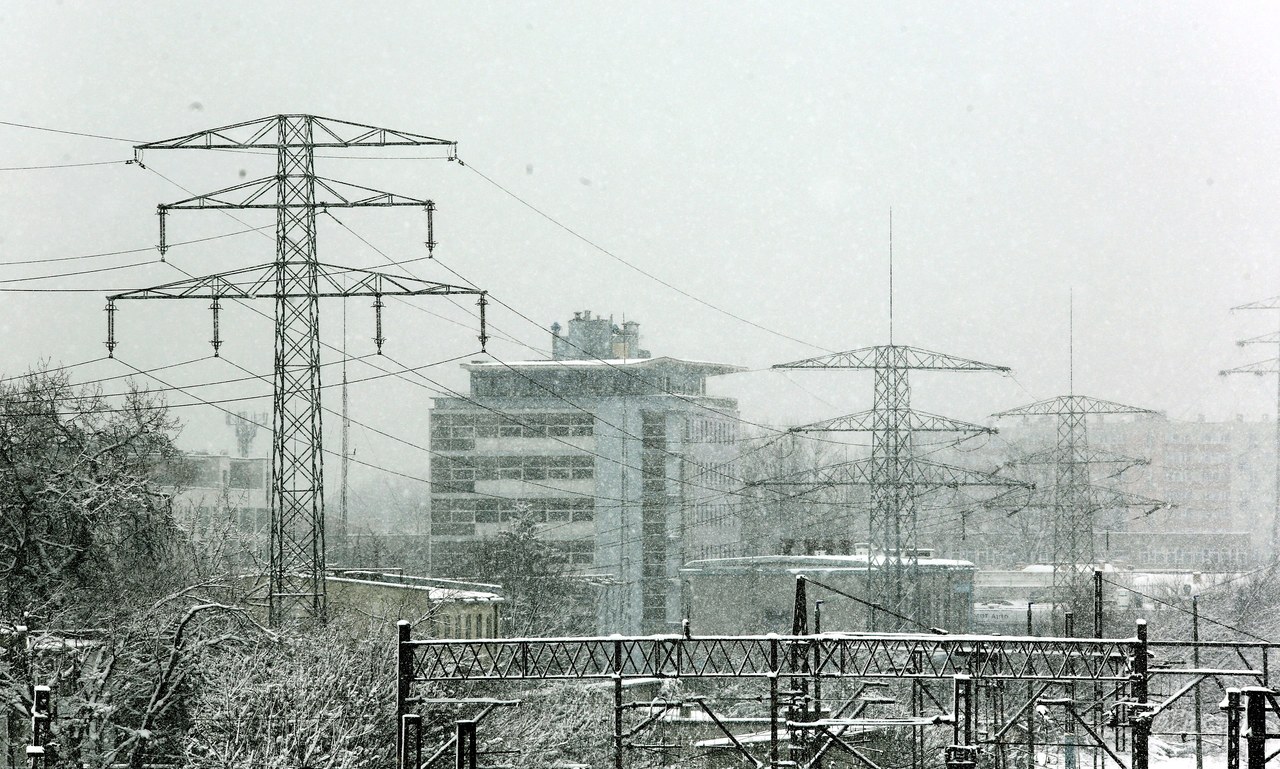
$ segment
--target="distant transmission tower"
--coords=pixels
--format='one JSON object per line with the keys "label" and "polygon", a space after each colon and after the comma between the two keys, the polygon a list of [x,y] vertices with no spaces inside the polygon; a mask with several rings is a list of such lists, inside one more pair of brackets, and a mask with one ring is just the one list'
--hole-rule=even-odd
{"label": "distant transmission tower", "polygon": [[1008,368],[907,346],[889,344],[775,365],[775,369],[871,369],[875,376],[873,409],[796,428],[797,432],[864,431],[872,435],[871,457],[822,469],[815,477],[795,477],[762,483],[766,486],[867,486],[872,498],[867,522],[872,549],[869,586],[871,593],[891,602],[894,610],[920,616],[919,568],[917,550],[918,497],[930,490],[965,486],[1022,487],[1028,484],[959,467],[920,459],[914,454],[913,435],[916,431],[974,433],[993,433],[994,429],[910,409],[909,370],[964,372],[1009,372]]}
{"label": "distant transmission tower", "polygon": [[1148,512],[1169,507],[1168,503],[1093,484],[1093,468],[1098,465],[1120,463],[1131,467],[1146,461],[1089,448],[1087,437],[1087,416],[1098,414],[1155,414],[1153,410],[1070,394],[997,413],[996,417],[1029,416],[1056,417],[1057,439],[1053,449],[1023,458],[1021,464],[1047,464],[1053,467],[1051,498],[1046,506],[1052,510],[1052,563],[1054,567],[1055,603],[1083,618],[1092,601],[1091,577],[1097,560],[1098,515],[1105,510],[1140,507],[1149,508]]}
{"label": "distant transmission tower", "polygon": [[[1278,352],[1276,359],[1261,361],[1234,368],[1221,371],[1220,375],[1242,374],[1246,373],[1258,375],[1277,374],[1277,409],[1275,447],[1275,494],[1272,518],[1269,530],[1268,545],[1273,558],[1280,553],[1280,331],[1239,341],[1238,346],[1257,344],[1268,344],[1277,346]],[[1280,296],[1234,307],[1232,310],[1280,310]]]}
{"label": "distant transmission tower", "polygon": [[330,208],[416,206],[428,212],[428,250],[433,249],[433,202],[367,188],[317,176],[314,169],[315,149],[439,146],[448,148],[450,161],[456,159],[456,142],[311,115],[284,114],[135,146],[139,162],[144,150],[179,149],[275,151],[277,172],[270,176],[158,207],[161,255],[165,253],[165,221],[169,211],[189,209],[274,210],[276,218],[276,255],[271,263],[108,296],[108,352],[113,354],[115,302],[128,299],[211,299],[214,356],[221,346],[219,312],[222,300],[272,299],[275,303],[274,392],[271,509],[272,524],[268,600],[270,623],[276,627],[291,619],[324,622],[326,616],[322,432],[320,378],[319,298],[373,297],[376,328],[374,342],[381,353],[383,296],[470,294],[480,295],[480,342],[485,345],[484,291],[358,269],[318,263],[316,214]]}

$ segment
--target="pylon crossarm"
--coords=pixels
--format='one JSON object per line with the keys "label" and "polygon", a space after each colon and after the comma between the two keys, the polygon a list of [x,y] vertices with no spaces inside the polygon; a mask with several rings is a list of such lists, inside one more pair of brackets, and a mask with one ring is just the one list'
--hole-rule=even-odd
{"label": "pylon crossarm", "polygon": [[[898,413],[904,422],[900,429],[923,432],[959,432],[993,434],[997,432],[994,428],[984,426],[930,413],[908,409]],[[791,432],[870,432],[884,428],[876,422],[876,413],[873,409],[791,428]]]}
{"label": "pylon crossarm", "polygon": [[[347,147],[420,146],[445,146],[456,149],[456,141],[317,116],[281,114],[216,128],[168,139],[136,145],[135,150],[162,149],[279,149],[291,147],[338,148]],[[313,132],[318,132],[328,138],[314,137],[307,141],[280,141],[276,132],[283,120],[305,118],[311,123]]]}
{"label": "pylon crossarm", "polygon": [[870,347],[774,365],[775,369],[870,369],[890,367],[900,369],[962,371],[991,371],[1007,373],[1010,368],[913,347],[898,345],[883,345]]}
{"label": "pylon crossarm", "polygon": [[1133,467],[1150,465],[1150,460],[1143,458],[1133,457],[1116,452],[1087,446],[1083,448],[1077,447],[1069,451],[1063,447],[1055,447],[1032,453],[1018,459],[1008,462],[1005,466],[1028,465],[1057,464],[1067,460],[1089,464],[1106,464],[1125,465],[1124,471]]}
{"label": "pylon crossarm", "polygon": [[[294,265],[305,266],[299,262],[271,263],[139,289],[108,296],[108,301],[138,299],[227,299],[330,298],[371,296],[478,295],[485,293],[479,289],[434,282],[362,269],[322,264],[318,277],[326,288],[315,292],[290,292],[281,294],[274,291],[276,270],[282,266]],[[345,274],[352,279],[345,283],[337,279]]]}
{"label": "pylon crossarm", "polygon": [[425,207],[433,202],[426,199],[420,199],[337,180],[319,177],[310,177],[315,187],[314,200],[281,203],[276,197],[279,179],[274,176],[254,180],[160,206],[159,211],[214,209],[342,208],[409,206]]}
{"label": "pylon crossarm", "polygon": [[1252,344],[1272,344],[1270,345],[1280,344],[1280,332],[1272,332],[1270,333],[1237,341],[1237,346],[1244,346]]}
{"label": "pylon crossarm", "polygon": [[[908,459],[900,476],[889,481],[890,485],[902,487],[945,488],[957,488],[961,486],[979,486],[1033,488],[1034,484],[956,466],[917,459]],[[886,480],[876,473],[874,460],[865,458],[757,482],[752,485],[768,487],[812,486],[816,487],[885,485]]]}
{"label": "pylon crossarm", "polygon": [[1231,311],[1248,310],[1269,310],[1280,309],[1280,296],[1277,296],[1237,306],[1231,308]]}
{"label": "pylon crossarm", "polygon": [[1220,375],[1247,374],[1253,374],[1257,375],[1270,374],[1280,372],[1280,360],[1272,359],[1252,363],[1237,367],[1219,371]]}
{"label": "pylon crossarm", "polygon": [[1085,396],[1069,395],[1055,397],[994,414],[995,417],[1019,416],[1058,416],[1068,414],[1156,414],[1157,412],[1153,410]]}

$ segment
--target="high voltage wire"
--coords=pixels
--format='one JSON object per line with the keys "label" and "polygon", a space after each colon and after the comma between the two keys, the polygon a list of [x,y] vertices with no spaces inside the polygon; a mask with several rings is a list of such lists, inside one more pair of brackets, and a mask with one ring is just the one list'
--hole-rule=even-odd
{"label": "high voltage wire", "polygon": [[56,164],[42,165],[22,166],[0,167],[0,171],[18,171],[59,169],[85,167],[111,165],[119,165],[132,164],[133,160],[128,159],[121,160],[89,162]]}
{"label": "high voltage wire", "polygon": [[487,182],[536,214],[592,248],[642,275],[679,294],[726,316],[776,336],[825,352],[831,353],[835,351],[774,330],[724,309],[682,289],[650,273],[626,260],[575,230],[516,194],[480,171],[471,164],[462,164]]}
{"label": "high voltage wire", "polygon": [[45,127],[7,121],[0,121],[0,125],[53,133],[123,142],[131,144],[137,144],[142,143],[142,140],[130,139],[120,137],[77,131]]}
{"label": "high voltage wire", "polygon": [[[158,246],[151,246],[115,251],[72,256],[0,262],[0,266],[12,266],[38,264],[68,261],[93,259],[112,256],[132,254],[158,250]],[[267,229],[273,229],[275,224],[258,227],[253,227],[233,232],[189,240],[170,243],[166,244],[166,248],[170,249],[192,244],[215,240]]]}
{"label": "high voltage wire", "polygon": [[[1103,578],[1103,582],[1130,592],[1159,604],[1191,616],[1193,611],[1119,583]],[[1270,640],[1199,613],[1199,619],[1248,637],[1266,643],[1271,643]]]}

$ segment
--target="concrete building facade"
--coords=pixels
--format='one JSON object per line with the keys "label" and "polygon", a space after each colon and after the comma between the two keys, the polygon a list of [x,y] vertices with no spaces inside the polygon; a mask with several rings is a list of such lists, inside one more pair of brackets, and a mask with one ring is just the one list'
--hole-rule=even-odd
{"label": "concrete building facade", "polygon": [[431,414],[432,484],[430,524],[433,571],[458,575],[465,570],[469,550],[522,517],[534,520],[541,536],[561,549],[576,572],[609,578],[596,595],[596,622],[600,632],[665,632],[678,627],[683,612],[679,568],[690,559],[733,555],[740,539],[736,511],[737,402],[707,394],[707,378],[743,370],[730,365],[647,355],[639,346],[639,323],[618,325],[585,312],[576,314],[563,335],[558,324],[552,327],[553,358],[512,363],[477,361],[462,365],[470,374],[469,396],[436,398]]}

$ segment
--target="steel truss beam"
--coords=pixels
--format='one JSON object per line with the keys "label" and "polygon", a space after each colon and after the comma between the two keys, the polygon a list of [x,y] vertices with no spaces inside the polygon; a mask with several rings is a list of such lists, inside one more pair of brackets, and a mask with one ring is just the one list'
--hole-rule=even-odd
{"label": "steel truss beam", "polygon": [[[409,712],[415,687],[468,682],[486,687],[497,682],[533,684],[545,680],[611,681],[614,692],[614,768],[622,769],[628,740],[656,722],[654,715],[628,730],[622,715],[637,706],[622,699],[626,681],[689,678],[725,683],[751,678],[767,686],[766,715],[740,720],[768,727],[767,758],[763,759],[708,704],[714,696],[693,698],[729,741],[725,746],[754,767],[818,766],[824,754],[850,745],[841,738],[847,729],[920,729],[933,724],[951,727],[957,760],[994,748],[996,765],[1013,766],[1005,750],[1014,745],[1057,745],[1050,733],[1012,734],[1036,705],[1061,705],[1090,741],[1073,745],[1119,757],[1126,734],[1132,741],[1131,769],[1148,769],[1147,747],[1154,720],[1188,692],[1185,680],[1267,687],[1268,658],[1280,645],[1261,643],[1148,641],[1145,622],[1139,620],[1136,638],[1093,639],[875,634],[808,634],[716,637],[642,636],[541,639],[413,640],[407,621],[399,626],[397,715]],[[869,686],[886,693],[896,683],[923,686],[932,680],[949,680],[960,694],[948,705],[929,695],[935,709],[914,708],[909,717],[892,711],[882,716],[863,716],[867,704],[902,704],[893,696],[864,696]],[[1237,693],[1235,735],[1245,737],[1241,722],[1246,709]],[[824,708],[817,686],[804,687],[824,680],[830,708]],[[1003,697],[1021,680],[1027,696]],[[840,678],[855,688],[832,698]],[[1075,697],[1082,684],[1094,692],[1081,701]],[[1106,746],[1104,729],[1112,732],[1117,748]],[[1110,716],[1092,723],[1085,717],[1094,712]],[[1251,755],[1261,756],[1261,742],[1254,738]],[[669,707],[672,702],[657,700],[639,705]],[[1266,703],[1276,709],[1274,693],[1267,692]]]}
{"label": "steel truss beam", "polygon": [[862,679],[934,679],[962,675],[1007,681],[1126,681],[1131,675],[1130,662],[1134,644],[1132,640],[1024,638],[981,636],[895,635],[823,635],[811,636],[746,636],[702,637],[666,636],[411,642],[414,681],[678,678],[771,678],[852,677]]}

